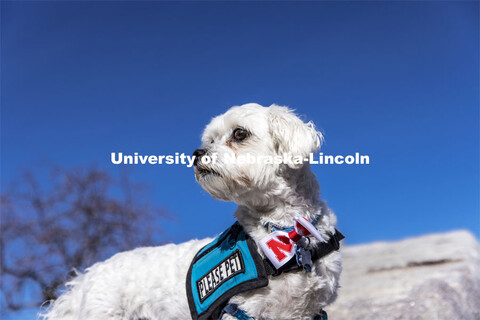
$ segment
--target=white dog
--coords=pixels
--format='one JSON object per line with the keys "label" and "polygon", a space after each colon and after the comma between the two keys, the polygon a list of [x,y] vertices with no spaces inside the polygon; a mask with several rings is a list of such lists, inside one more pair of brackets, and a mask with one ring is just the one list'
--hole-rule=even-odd
{"label": "white dog", "polygon": [[[336,217],[323,201],[319,200],[319,185],[307,162],[290,160],[297,158],[303,159],[319,149],[322,137],[311,122],[305,124],[289,108],[277,106],[263,107],[256,103],[234,107],[212,120],[203,133],[201,149],[195,151],[195,176],[200,185],[215,198],[237,203],[238,207],[234,215],[238,222],[235,233],[242,232],[253,244],[249,244],[253,260],[263,259],[253,271],[258,278],[252,288],[241,287],[234,295],[224,295],[227,300],[216,303],[205,313],[191,305],[197,294],[204,302],[213,298],[215,291],[230,289],[221,287],[230,282],[240,282],[238,275],[245,276],[253,272],[243,249],[233,252],[224,260],[213,263],[214,267],[199,278],[187,273],[196,254],[213,239],[195,240],[177,245],[171,244],[159,247],[148,247],[118,254],[106,261],[96,264],[67,284],[68,290],[58,298],[41,318],[52,320],[131,320],[198,319],[254,319],[258,320],[323,319],[323,308],[336,299],[341,266],[341,256],[336,247],[328,249],[328,244],[337,244],[341,237],[336,228]],[[298,247],[307,250],[306,256],[297,253],[289,272],[278,270],[267,261],[265,252],[259,248],[263,240],[275,230],[294,225],[294,219],[301,215],[315,225],[325,242],[315,239],[297,236]],[[230,161],[246,155],[257,157],[278,156],[289,161],[278,162],[256,161]],[[224,241],[221,235],[212,243]],[[320,247],[325,252],[316,254]],[[281,247],[280,255],[287,250]],[[308,266],[310,255],[313,262]]]}

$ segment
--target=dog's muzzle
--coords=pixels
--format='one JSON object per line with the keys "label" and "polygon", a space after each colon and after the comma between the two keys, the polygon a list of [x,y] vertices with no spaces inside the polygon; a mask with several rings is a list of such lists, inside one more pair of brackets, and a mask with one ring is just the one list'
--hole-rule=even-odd
{"label": "dog's muzzle", "polygon": [[211,174],[219,176],[221,175],[219,173],[215,171],[207,165],[204,164],[202,160],[203,157],[208,156],[208,150],[206,149],[197,149],[193,152],[194,160],[194,168],[196,172],[202,176],[208,175]]}
{"label": "dog's muzzle", "polygon": [[193,152],[194,160],[194,166],[197,166],[199,161],[207,152],[205,149],[197,149]]}

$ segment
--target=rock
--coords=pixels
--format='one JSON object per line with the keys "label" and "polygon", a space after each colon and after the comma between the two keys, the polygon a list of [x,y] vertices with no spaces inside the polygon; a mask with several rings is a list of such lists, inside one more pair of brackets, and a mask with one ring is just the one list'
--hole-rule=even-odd
{"label": "rock", "polygon": [[330,320],[418,320],[422,319],[429,320],[480,320],[480,247],[473,235],[466,231],[457,231],[448,233],[428,235],[390,243],[383,242],[342,248],[344,256],[344,265],[338,299],[334,304],[326,308]]}

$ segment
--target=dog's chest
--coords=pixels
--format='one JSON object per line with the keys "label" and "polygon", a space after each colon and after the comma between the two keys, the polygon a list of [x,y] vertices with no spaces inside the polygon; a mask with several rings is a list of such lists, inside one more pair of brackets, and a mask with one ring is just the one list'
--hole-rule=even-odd
{"label": "dog's chest", "polygon": [[242,293],[232,298],[230,302],[236,304],[242,309],[247,311],[249,316],[259,320],[276,319],[276,320],[299,319],[312,319],[315,314],[317,314],[324,305],[322,302],[331,290],[327,280],[330,277],[322,272],[327,272],[321,262],[316,262],[312,272],[300,271],[289,272],[275,277],[269,277],[269,283],[267,287],[262,288]]}
{"label": "dog's chest", "polygon": [[[243,310],[248,311],[248,315],[258,320],[267,320],[271,319],[280,320],[299,319],[310,320],[316,315],[327,305],[335,299],[339,276],[341,268],[341,256],[338,252],[334,252],[329,255],[314,262],[311,272],[304,270],[299,270],[283,273],[277,276],[269,276],[269,283],[267,287],[257,289],[241,293],[233,297],[229,302],[236,304]],[[258,242],[269,233],[263,228],[251,228],[248,233]],[[265,259],[265,255],[259,247],[258,250],[259,254]]]}

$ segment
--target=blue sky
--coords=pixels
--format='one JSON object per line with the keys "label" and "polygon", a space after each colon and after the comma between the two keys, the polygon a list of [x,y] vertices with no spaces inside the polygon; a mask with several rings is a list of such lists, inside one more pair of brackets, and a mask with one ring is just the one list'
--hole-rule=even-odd
{"label": "blue sky", "polygon": [[[157,154],[190,153],[199,146],[201,132],[210,119],[233,105],[255,102],[265,105],[275,103],[292,107],[307,120],[312,120],[325,134],[326,143],[322,150],[326,154],[368,154],[372,160],[369,166],[313,166],[322,187],[322,196],[338,215],[340,228],[346,235],[348,244],[397,239],[433,232],[466,229],[480,237],[479,196],[479,2],[212,2],[1,2],[1,163],[2,185],[17,179],[23,170],[48,162],[70,167],[96,165],[117,175],[121,168],[110,163],[110,152]],[[127,167],[132,179],[149,184],[151,201],[170,210],[171,222],[159,221],[165,231],[164,240],[177,242],[214,235],[232,223],[235,205],[214,200],[194,181],[193,169],[182,166],[144,165]]]}

